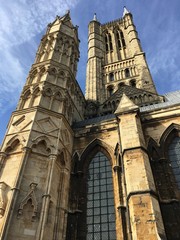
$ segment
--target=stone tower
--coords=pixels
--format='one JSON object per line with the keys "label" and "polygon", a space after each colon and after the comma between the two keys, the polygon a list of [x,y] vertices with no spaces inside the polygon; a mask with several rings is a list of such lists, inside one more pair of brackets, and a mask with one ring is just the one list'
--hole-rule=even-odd
{"label": "stone tower", "polygon": [[125,7],[122,18],[102,25],[95,16],[89,24],[87,77],[85,98],[76,80],[77,63],[79,58],[79,42],[77,28],[72,25],[69,11],[64,17],[57,17],[54,22],[48,25],[46,33],[42,39],[38,49],[35,61],[31,69],[24,87],[16,110],[12,114],[0,152],[0,238],[4,240],[111,240],[180,240],[180,164],[180,92],[172,93],[161,96],[156,91],[138,36],[132,15]]}
{"label": "stone tower", "polygon": [[12,115],[8,126],[7,133],[2,146],[1,153],[1,214],[0,225],[1,239],[65,239],[68,207],[68,194],[72,151],[73,143],[73,132],[71,127],[72,119],[79,121],[83,119],[83,113],[84,97],[79,87],[76,83],[76,76],[77,64],[79,57],[79,42],[77,28],[72,25],[68,12],[63,18],[57,17],[53,23],[48,25],[47,31],[40,43],[35,61],[31,69],[21,95],[17,109]]}
{"label": "stone tower", "polygon": [[95,15],[93,20],[89,24],[88,53],[87,75],[86,84],[86,100],[96,101],[103,103],[106,99],[120,88],[125,85],[135,86],[140,89],[143,89],[152,93],[157,94],[151,75],[149,71],[144,52],[142,50],[136,29],[133,22],[132,14],[128,12],[125,7],[123,15],[123,18],[104,24],[100,24]]}

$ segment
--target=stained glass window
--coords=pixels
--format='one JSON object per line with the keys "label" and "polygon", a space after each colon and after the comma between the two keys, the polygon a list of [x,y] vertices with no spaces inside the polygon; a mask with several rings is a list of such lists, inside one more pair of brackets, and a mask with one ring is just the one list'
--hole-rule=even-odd
{"label": "stained glass window", "polygon": [[87,185],[88,183],[87,204],[87,240],[116,240],[115,223],[115,216],[114,201],[113,192],[112,173],[112,169],[109,161],[105,155],[101,152],[98,152],[92,160],[89,166],[88,173],[88,180]]}
{"label": "stained glass window", "polygon": [[173,172],[175,176],[176,181],[178,185],[179,190],[180,188],[180,137],[176,137],[172,142],[169,147],[168,152],[171,165],[171,166],[173,170]]}

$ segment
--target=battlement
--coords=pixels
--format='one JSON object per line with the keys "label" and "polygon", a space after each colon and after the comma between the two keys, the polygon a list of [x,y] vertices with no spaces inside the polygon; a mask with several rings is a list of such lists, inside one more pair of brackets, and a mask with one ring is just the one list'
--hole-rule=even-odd
{"label": "battlement", "polygon": [[117,23],[118,23],[122,24],[123,22],[123,18],[119,18],[117,19],[112,21],[106,22],[108,23],[101,24],[101,27],[107,27],[105,26],[109,27],[112,26]]}

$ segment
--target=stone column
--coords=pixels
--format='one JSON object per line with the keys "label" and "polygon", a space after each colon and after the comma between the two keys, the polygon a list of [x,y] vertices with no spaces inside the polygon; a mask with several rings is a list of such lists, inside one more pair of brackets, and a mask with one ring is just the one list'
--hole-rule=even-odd
{"label": "stone column", "polygon": [[21,183],[24,171],[28,157],[30,153],[31,149],[27,147],[25,147],[22,149],[23,151],[17,174],[17,176],[15,180],[14,185],[11,189],[11,193],[10,193],[6,207],[6,210],[3,217],[4,217],[4,220],[1,232],[0,239],[6,240],[8,236],[7,236],[10,225],[16,202],[18,196],[19,190]]}
{"label": "stone column", "polygon": [[166,236],[164,228],[160,209],[153,177],[148,156],[143,132],[141,124],[140,113],[139,115],[138,107],[124,94],[120,103],[115,113],[118,118],[120,122],[119,126],[122,149],[123,162],[124,166],[124,170],[126,185],[127,203],[129,207],[131,230],[132,228],[132,240],[139,239],[143,240],[152,239],[152,240],[159,239],[166,239]]}
{"label": "stone column", "polygon": [[100,23],[96,20],[94,20],[90,22],[89,27],[88,48],[88,57],[86,75],[86,91],[85,96],[87,100],[93,101],[97,101],[101,102],[103,101],[102,96],[103,96],[102,91],[104,90],[102,84],[102,63],[103,53],[102,46],[103,46],[101,33],[100,30]]}
{"label": "stone column", "polygon": [[127,231],[126,214],[126,207],[124,201],[124,195],[123,186],[122,188],[123,182],[122,171],[121,167],[116,165],[116,166],[113,167],[115,177],[114,180],[115,186],[117,186],[116,190],[116,194],[118,199],[119,204],[117,208],[118,212],[118,218],[116,226],[117,238],[119,240],[127,240]]}
{"label": "stone column", "polygon": [[41,240],[45,239],[45,227],[47,219],[49,206],[51,195],[50,197],[50,192],[52,185],[52,183],[54,168],[57,157],[58,156],[53,154],[49,156],[49,164],[47,176],[46,181],[46,186],[44,195],[42,197],[42,206],[40,218],[39,224],[36,236],[36,240]]}

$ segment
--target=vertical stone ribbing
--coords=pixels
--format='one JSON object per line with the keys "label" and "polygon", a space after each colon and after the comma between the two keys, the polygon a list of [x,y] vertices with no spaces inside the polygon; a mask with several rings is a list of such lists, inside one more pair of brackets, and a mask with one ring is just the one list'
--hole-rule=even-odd
{"label": "vertical stone ribbing", "polygon": [[91,21],[89,25],[88,52],[88,57],[86,79],[86,91],[85,96],[87,100],[96,101],[102,103],[108,99],[110,95],[117,91],[123,84],[132,86],[132,82],[134,82],[136,87],[152,93],[157,94],[156,89],[151,76],[146,60],[145,55],[142,49],[136,28],[134,24],[132,14],[127,12],[122,18],[105,24],[101,24],[96,20]]}
{"label": "vertical stone ribbing", "polygon": [[103,46],[101,32],[100,23],[95,20],[90,22],[89,27],[88,49],[88,60],[87,65],[86,86],[86,91],[85,96],[87,100],[96,101],[101,101],[101,99],[102,93],[101,95],[102,87],[102,63],[103,53],[102,48]]}
{"label": "vertical stone ribbing", "polygon": [[[55,238],[64,239],[67,218],[69,191],[70,164],[72,151],[73,137],[73,132],[71,128],[72,121],[83,119],[83,114],[82,107],[84,104],[84,97],[75,79],[77,62],[79,57],[77,28],[72,25],[69,12],[63,17],[57,17],[53,23],[49,25],[47,31],[40,44],[35,61],[31,69],[21,95],[17,110],[12,114],[4,141],[2,145],[0,156],[0,163],[1,201],[0,235],[2,239],[29,239],[41,239],[45,240]],[[32,195],[28,195],[29,191],[29,186],[33,184],[37,186]],[[82,102],[81,106],[77,103]]]}
{"label": "vertical stone ribbing", "polygon": [[140,77],[139,81],[138,82],[138,87],[140,88],[151,92],[157,94],[157,92],[150,73],[146,60],[145,55],[142,49],[138,35],[136,28],[133,22],[133,17],[131,13],[126,13],[123,19],[124,25],[125,30],[129,44],[126,46],[128,47],[131,54],[134,58]]}
{"label": "vertical stone ribbing", "polygon": [[126,182],[127,202],[129,207],[131,228],[132,230],[132,239],[158,239],[161,237],[165,237],[162,239],[166,239],[159,203],[156,196],[156,190],[148,156],[146,151],[145,142],[141,125],[141,122],[137,110],[131,112],[126,109],[126,114],[118,113],[118,117],[120,121],[120,133],[122,145],[123,157],[124,170]]}

